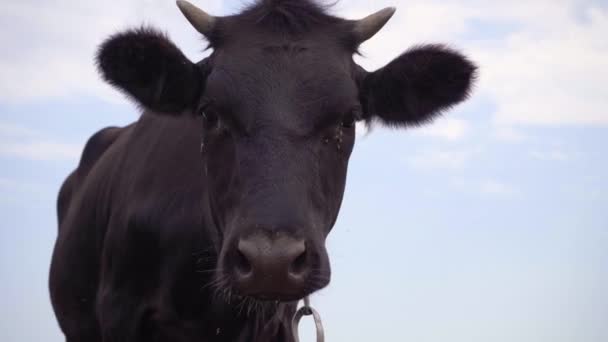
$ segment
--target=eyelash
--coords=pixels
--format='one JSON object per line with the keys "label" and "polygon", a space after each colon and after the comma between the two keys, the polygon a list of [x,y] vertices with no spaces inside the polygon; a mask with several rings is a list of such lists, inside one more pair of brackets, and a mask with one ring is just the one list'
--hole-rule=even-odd
{"label": "eyelash", "polygon": [[354,127],[356,123],[362,119],[362,115],[360,110],[358,109],[352,109],[346,114],[342,117],[341,125],[344,129],[345,128],[349,129]]}
{"label": "eyelash", "polygon": [[219,117],[216,114],[209,111],[203,111],[202,114],[203,118],[205,122],[206,127],[210,127],[209,128],[216,126],[219,121]]}
{"label": "eyelash", "polygon": [[203,118],[204,123],[206,128],[214,128],[219,122],[219,116],[215,112],[212,107],[212,101],[206,101],[200,106],[199,113]]}

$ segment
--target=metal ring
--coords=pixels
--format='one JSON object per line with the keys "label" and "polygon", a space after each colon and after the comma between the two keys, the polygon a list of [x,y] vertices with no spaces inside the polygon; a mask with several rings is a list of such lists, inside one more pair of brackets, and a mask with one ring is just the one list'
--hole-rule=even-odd
{"label": "metal ring", "polygon": [[304,306],[299,309],[295,314],[292,321],[292,329],[294,337],[294,342],[300,342],[299,335],[299,331],[298,327],[301,320],[304,316],[308,316],[312,315],[315,322],[316,330],[317,342],[324,342],[324,331],[321,318],[317,311],[310,306],[309,298],[304,298]]}

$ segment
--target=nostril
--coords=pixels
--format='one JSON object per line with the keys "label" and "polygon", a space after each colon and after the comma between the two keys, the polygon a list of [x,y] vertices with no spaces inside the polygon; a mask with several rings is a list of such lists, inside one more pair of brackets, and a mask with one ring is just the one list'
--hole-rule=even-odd
{"label": "nostril", "polygon": [[251,274],[252,272],[252,267],[251,263],[245,254],[239,249],[237,249],[235,264],[235,268],[238,273],[243,276],[247,276]]}
{"label": "nostril", "polygon": [[289,268],[289,273],[291,276],[295,276],[297,277],[301,276],[307,271],[308,259],[308,254],[306,250],[305,250],[299,254],[293,261]]}

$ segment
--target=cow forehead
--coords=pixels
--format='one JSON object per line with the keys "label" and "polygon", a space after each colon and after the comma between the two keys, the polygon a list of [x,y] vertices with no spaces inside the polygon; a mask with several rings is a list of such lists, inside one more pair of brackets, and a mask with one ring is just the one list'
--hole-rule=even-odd
{"label": "cow forehead", "polygon": [[221,61],[225,60],[230,63],[234,62],[245,63],[248,61],[254,61],[258,64],[267,64],[263,61],[279,60],[297,62],[319,62],[330,63],[352,59],[352,53],[342,47],[339,42],[330,40],[326,38],[322,39],[315,39],[314,37],[300,38],[293,38],[285,37],[269,39],[256,39],[255,35],[248,35],[232,41],[217,49],[215,53]]}
{"label": "cow forehead", "polygon": [[271,105],[277,106],[291,104],[300,107],[313,107],[339,105],[341,103],[356,100],[357,90],[352,65],[346,58],[328,57],[313,54],[303,51],[294,54],[288,51],[276,51],[268,52],[266,47],[254,53],[248,53],[246,58],[240,58],[232,56],[226,58],[218,57],[222,61],[213,66],[207,80],[207,95],[217,101],[239,102],[244,104]]}
{"label": "cow forehead", "polygon": [[281,83],[283,87],[312,88],[322,88],[326,86],[342,88],[353,82],[353,63],[352,56],[337,49],[325,48],[304,42],[273,42],[258,46],[252,46],[219,50],[214,53],[212,70],[207,83],[229,83],[230,87],[240,86],[251,87],[261,90],[269,86],[276,86],[277,82]]}
{"label": "cow forehead", "polygon": [[214,58],[222,61],[214,65],[207,80],[206,99],[214,103],[215,107],[230,115],[244,127],[252,127],[258,124],[269,125],[268,127],[282,127],[290,131],[303,133],[310,132],[321,122],[326,121],[328,115],[340,115],[358,103],[358,91],[351,71],[352,66],[346,57],[328,57],[326,52],[317,54],[313,51],[299,49],[298,45],[291,45],[287,50],[280,46],[271,45],[249,50],[244,56],[235,56],[224,52]]}

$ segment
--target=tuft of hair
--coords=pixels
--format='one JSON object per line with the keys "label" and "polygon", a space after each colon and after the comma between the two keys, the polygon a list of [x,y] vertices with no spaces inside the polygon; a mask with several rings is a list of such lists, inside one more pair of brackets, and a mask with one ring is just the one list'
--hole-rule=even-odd
{"label": "tuft of hair", "polygon": [[103,79],[120,90],[145,108],[166,112],[177,112],[183,109],[194,97],[198,89],[198,81],[195,67],[165,34],[154,28],[148,27],[142,27],[124,31],[111,36],[100,45],[96,58],[97,67]]}
{"label": "tuft of hair", "polygon": [[324,4],[318,1],[310,0],[259,0],[242,11],[237,17],[239,19],[248,21],[272,31],[286,31],[293,34],[297,34],[308,31],[316,26],[320,26],[335,24],[343,20],[328,14],[327,10],[335,4]]}

